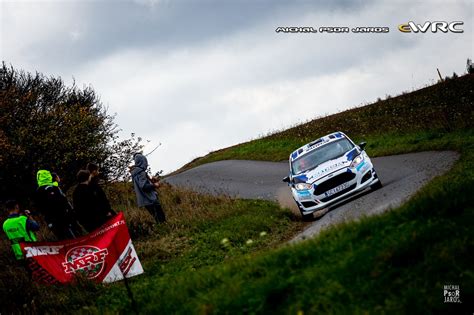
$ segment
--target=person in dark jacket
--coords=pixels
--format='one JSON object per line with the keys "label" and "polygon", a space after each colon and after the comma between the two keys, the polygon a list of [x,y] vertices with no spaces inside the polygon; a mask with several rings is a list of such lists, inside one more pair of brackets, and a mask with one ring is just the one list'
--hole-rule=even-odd
{"label": "person in dark jacket", "polygon": [[92,190],[89,185],[90,173],[88,170],[80,170],[77,174],[77,180],[79,184],[76,187],[73,193],[73,205],[78,217],[79,222],[87,232],[91,232],[105,223],[108,219],[107,212],[98,206],[98,202]]}
{"label": "person in dark jacket", "polygon": [[148,164],[147,160],[145,156],[139,153],[134,155],[134,159],[135,165],[131,167],[130,171],[132,176],[132,180],[134,185],[134,189],[136,194],[138,207],[145,207],[150,213],[154,218],[156,222],[165,222],[166,220],[164,212],[159,201],[158,196],[156,189],[159,185],[158,183],[153,183],[149,177],[147,173]]}
{"label": "person in dark jacket", "polygon": [[42,213],[47,224],[50,229],[59,240],[66,239],[75,238],[81,235],[81,230],[77,222],[73,208],[62,191],[53,182],[53,178],[51,174],[48,170],[39,170],[37,173],[37,178],[38,188],[35,194],[34,201],[35,207]]}
{"label": "person in dark jacket", "polygon": [[107,217],[110,218],[116,214],[114,210],[113,210],[105,193],[101,187],[99,183],[100,179],[99,178],[99,174],[100,174],[98,165],[90,162],[87,166],[87,169],[90,173],[89,186],[95,199],[97,203],[97,207],[102,211],[107,213]]}

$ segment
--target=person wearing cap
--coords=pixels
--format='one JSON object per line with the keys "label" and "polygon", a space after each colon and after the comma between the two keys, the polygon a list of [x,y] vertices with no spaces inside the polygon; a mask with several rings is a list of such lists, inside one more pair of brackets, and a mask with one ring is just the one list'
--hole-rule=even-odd
{"label": "person wearing cap", "polygon": [[3,225],[3,229],[11,243],[11,247],[16,259],[23,261],[24,257],[19,242],[36,242],[37,238],[34,232],[39,230],[40,226],[36,221],[31,218],[29,210],[26,210],[21,213],[19,205],[15,200],[10,200],[6,202],[6,207],[9,214]]}
{"label": "person wearing cap", "polygon": [[153,217],[158,224],[166,221],[165,214],[159,201],[156,189],[160,186],[158,182],[153,183],[147,173],[148,163],[146,157],[140,153],[136,153],[134,156],[134,160],[135,164],[130,169],[137,199],[137,203],[138,207],[145,207]]}

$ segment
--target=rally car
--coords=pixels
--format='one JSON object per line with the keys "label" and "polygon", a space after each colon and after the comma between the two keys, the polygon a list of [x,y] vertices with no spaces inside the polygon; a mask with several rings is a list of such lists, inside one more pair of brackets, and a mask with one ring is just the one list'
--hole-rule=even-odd
{"label": "rally car", "polygon": [[358,192],[362,191],[368,188],[376,189],[381,188],[382,184],[369,157],[364,150],[365,141],[357,145],[342,132],[335,132],[313,141],[294,151],[289,158],[290,174],[282,180],[291,187],[293,197],[304,219],[312,218],[314,212],[335,204]]}

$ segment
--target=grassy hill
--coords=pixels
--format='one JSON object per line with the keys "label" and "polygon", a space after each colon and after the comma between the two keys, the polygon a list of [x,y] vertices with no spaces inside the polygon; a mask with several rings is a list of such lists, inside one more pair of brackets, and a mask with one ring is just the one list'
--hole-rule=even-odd
{"label": "grassy hill", "polygon": [[[341,130],[359,140],[367,140],[370,154],[378,155],[427,150],[456,150],[462,155],[451,171],[428,184],[403,206],[385,214],[330,228],[317,237],[299,244],[238,256],[231,261],[206,266],[191,273],[185,272],[150,277],[143,281],[134,282],[133,287],[139,294],[140,311],[147,313],[211,314],[229,313],[300,314],[331,313],[414,313],[419,314],[448,313],[471,314],[474,310],[474,214],[474,123],[474,75],[453,79],[407,94],[316,120],[266,137],[212,153],[191,163],[188,167],[220,159],[237,159],[284,160],[294,148],[333,130]],[[124,291],[118,296],[105,295],[99,301],[99,308],[114,305],[113,310],[131,310],[124,301]],[[462,304],[444,303],[444,285],[459,284]]]}
{"label": "grassy hill", "polygon": [[[452,170],[428,184],[404,205],[387,213],[327,229],[316,238],[293,245],[281,245],[303,228],[304,224],[288,210],[268,201],[239,200],[201,195],[165,186],[159,191],[169,220],[166,225],[153,226],[152,219],[143,211],[126,205],[134,201],[129,186],[113,187],[116,209],[125,211],[128,225],[145,271],[144,275],[130,279],[130,285],[137,303],[137,312],[147,314],[209,314],[232,313],[270,314],[361,313],[471,314],[474,310],[474,204],[474,177],[473,76],[463,76],[411,93],[316,120],[260,139],[212,153],[188,166],[225,158],[284,160],[295,147],[333,130],[341,130],[357,140],[367,140],[370,154],[377,155],[425,150],[457,150],[461,155]],[[3,242],[0,258],[3,268],[0,272],[0,305],[3,313],[35,312],[44,313],[132,313],[133,309],[123,284],[97,285],[82,280],[70,287],[38,286],[29,282],[24,272],[15,267],[8,251],[8,243]],[[444,285],[459,285],[462,304],[444,303]]]}
{"label": "grassy hill", "polygon": [[[134,283],[133,288],[139,292],[139,303],[144,313],[210,314],[233,313],[289,314],[364,314],[368,313],[451,314],[471,314],[474,307],[474,229],[474,196],[471,191],[474,184],[474,135],[472,131],[450,137],[450,149],[461,151],[461,159],[448,174],[438,178],[424,188],[404,206],[382,215],[363,219],[359,222],[343,224],[327,230],[317,237],[302,243],[252,255],[244,255],[232,261],[206,267],[191,273],[185,272],[171,275],[151,277]],[[459,285],[462,304],[444,304],[443,287],[450,284]],[[124,293],[119,297],[100,299],[100,306],[117,305],[117,301],[126,299]],[[130,309],[122,303],[116,310]]]}
{"label": "grassy hill", "polygon": [[356,108],[308,122],[270,135],[265,137],[216,151],[205,156],[194,160],[183,167],[178,172],[202,164],[219,160],[234,159],[242,159],[276,161],[287,160],[292,151],[305,144],[326,134],[336,131],[343,131],[354,140],[360,141],[365,139],[368,143],[367,150],[371,156],[376,156],[421,150],[443,148],[432,144],[433,137],[437,137],[450,132],[472,128],[474,124],[473,102],[474,94],[474,75],[464,75],[409,93],[404,93],[400,96],[388,98],[366,106]]}

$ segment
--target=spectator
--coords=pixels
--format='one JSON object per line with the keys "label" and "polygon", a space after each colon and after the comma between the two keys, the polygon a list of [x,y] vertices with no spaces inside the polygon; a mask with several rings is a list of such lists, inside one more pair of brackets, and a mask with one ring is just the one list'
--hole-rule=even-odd
{"label": "spectator", "polygon": [[112,208],[109,202],[105,193],[98,182],[100,181],[99,176],[100,174],[98,165],[90,162],[87,166],[87,170],[91,173],[90,174],[89,186],[95,199],[97,203],[97,207],[101,212],[105,212],[107,217],[110,218],[116,214]]}
{"label": "spectator", "polygon": [[38,188],[35,195],[35,206],[43,215],[48,226],[58,239],[64,239],[75,238],[81,234],[80,227],[78,226],[74,211],[71,205],[64,194],[59,188],[58,186],[54,185],[52,176],[50,172],[46,170],[39,170],[37,173],[37,178]]}
{"label": "spectator", "polygon": [[156,188],[158,188],[159,184],[158,182],[153,183],[149,177],[146,172],[148,167],[148,163],[146,157],[143,155],[138,153],[134,155],[134,159],[135,165],[131,167],[130,171],[132,176],[132,180],[134,185],[134,189],[136,193],[138,207],[145,207],[150,213],[154,218],[156,222],[164,222],[166,221],[164,212],[159,201],[157,191],[156,193]]}
{"label": "spectator", "polygon": [[90,173],[88,170],[80,170],[77,174],[77,180],[79,184],[76,187],[73,193],[73,204],[77,214],[79,222],[87,232],[91,232],[106,222],[108,218],[107,213],[102,209],[98,208],[98,203],[89,185]]}
{"label": "spectator", "polygon": [[34,232],[39,230],[39,224],[31,218],[29,210],[25,210],[22,215],[19,205],[15,200],[11,200],[6,203],[7,210],[9,213],[7,220],[3,224],[3,229],[11,243],[11,246],[16,259],[21,260],[25,258],[21,250],[19,243],[22,242],[33,242],[38,241]]}

